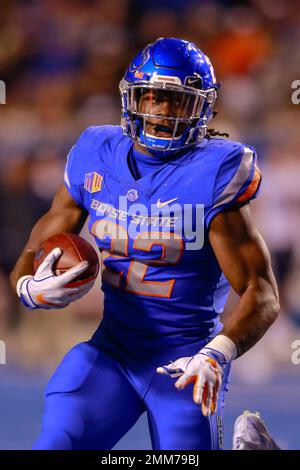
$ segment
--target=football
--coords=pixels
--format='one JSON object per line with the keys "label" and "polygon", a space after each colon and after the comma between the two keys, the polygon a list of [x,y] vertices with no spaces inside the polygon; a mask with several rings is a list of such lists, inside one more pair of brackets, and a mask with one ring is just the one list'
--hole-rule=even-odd
{"label": "football", "polygon": [[34,271],[36,271],[45,258],[53,249],[58,247],[62,250],[62,254],[58,259],[54,265],[54,272],[57,276],[62,274],[83,260],[89,261],[89,265],[85,271],[75,280],[67,286],[75,285],[79,285],[82,280],[86,282],[93,279],[98,275],[99,267],[99,258],[97,253],[90,243],[78,235],[71,233],[59,233],[49,238],[44,242],[36,253],[34,261]]}

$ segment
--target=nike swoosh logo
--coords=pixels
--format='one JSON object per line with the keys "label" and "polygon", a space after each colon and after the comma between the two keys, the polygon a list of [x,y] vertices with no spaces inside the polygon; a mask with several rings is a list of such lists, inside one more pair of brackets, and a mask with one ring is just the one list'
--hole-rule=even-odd
{"label": "nike swoosh logo", "polygon": [[162,208],[171,203],[177,200],[179,198],[177,197],[175,198],[174,198],[164,202],[161,202],[160,199],[158,199],[157,204],[156,204],[158,208]]}

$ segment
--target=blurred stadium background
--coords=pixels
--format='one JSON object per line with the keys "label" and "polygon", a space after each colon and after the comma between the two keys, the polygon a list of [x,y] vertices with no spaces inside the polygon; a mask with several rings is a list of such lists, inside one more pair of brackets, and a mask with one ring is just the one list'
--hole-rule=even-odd
{"label": "blurred stadium background", "polygon": [[[235,362],[225,416],[226,447],[230,449],[233,421],[244,409],[259,410],[266,419],[275,438],[285,449],[300,449],[300,367],[291,362],[292,342],[300,338],[300,159],[299,106],[293,105],[291,99],[293,81],[299,79],[300,39],[300,10],[297,0],[254,0],[246,2],[231,1],[171,0],[0,0],[0,79],[5,81],[7,88],[7,104],[0,106],[0,337],[7,344],[7,365],[0,365],[0,449],[29,449],[39,431],[43,407],[43,388],[52,371],[68,349],[79,341],[88,339],[101,317],[102,300],[96,287],[85,297],[61,312],[25,311],[10,290],[8,276],[27,238],[33,224],[48,207],[54,192],[61,182],[67,152],[84,128],[92,124],[119,123],[120,111],[118,83],[128,63],[140,47],[160,36],[174,36],[192,40],[210,56],[222,85],[218,107],[220,111],[212,126],[221,131],[228,131],[231,138],[256,146],[264,179],[261,197],[252,205],[256,220],[270,248],[281,294],[281,316],[262,341],[246,355]],[[145,418],[143,417],[118,445],[119,449],[149,449],[150,445]],[[236,300],[233,295],[228,304],[228,309]]]}

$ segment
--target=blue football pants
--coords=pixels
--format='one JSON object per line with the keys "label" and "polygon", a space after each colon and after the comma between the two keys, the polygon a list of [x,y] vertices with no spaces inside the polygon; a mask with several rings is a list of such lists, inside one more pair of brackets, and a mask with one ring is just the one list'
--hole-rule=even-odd
{"label": "blue football pants", "polygon": [[[129,431],[143,413],[147,412],[148,421],[152,445],[154,450],[196,450],[221,448],[222,432],[222,416],[225,393],[227,389],[229,367],[225,372],[217,412],[211,417],[204,417],[200,406],[195,404],[192,397],[192,384],[179,392],[174,385],[175,379],[157,374],[154,365],[148,370],[126,368],[110,354],[101,350],[90,342],[85,342],[79,344],[69,351],[48,383],[45,394],[45,410],[41,433],[33,448],[37,450],[65,450],[86,449],[109,450]],[[155,365],[162,365],[166,362]]]}

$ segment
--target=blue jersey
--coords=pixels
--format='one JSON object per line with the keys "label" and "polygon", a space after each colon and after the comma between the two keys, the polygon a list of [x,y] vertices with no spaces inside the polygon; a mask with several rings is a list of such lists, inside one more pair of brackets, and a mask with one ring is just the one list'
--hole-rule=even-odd
{"label": "blue jersey", "polygon": [[92,126],[84,132],[69,153],[65,173],[65,185],[77,204],[89,212],[89,228],[100,250],[102,261],[102,289],[104,293],[104,308],[103,319],[95,335],[101,341],[111,341],[125,350],[139,351],[151,355],[156,351],[202,340],[221,332],[220,315],[223,311],[229,289],[229,285],[218,263],[208,239],[209,224],[215,215],[229,206],[255,198],[259,189],[261,177],[256,165],[256,155],[253,149],[238,142],[217,138],[205,139],[195,146],[178,154],[140,179],[135,180],[128,166],[128,156],[132,150],[133,142],[129,137],[123,135],[120,126]]}

